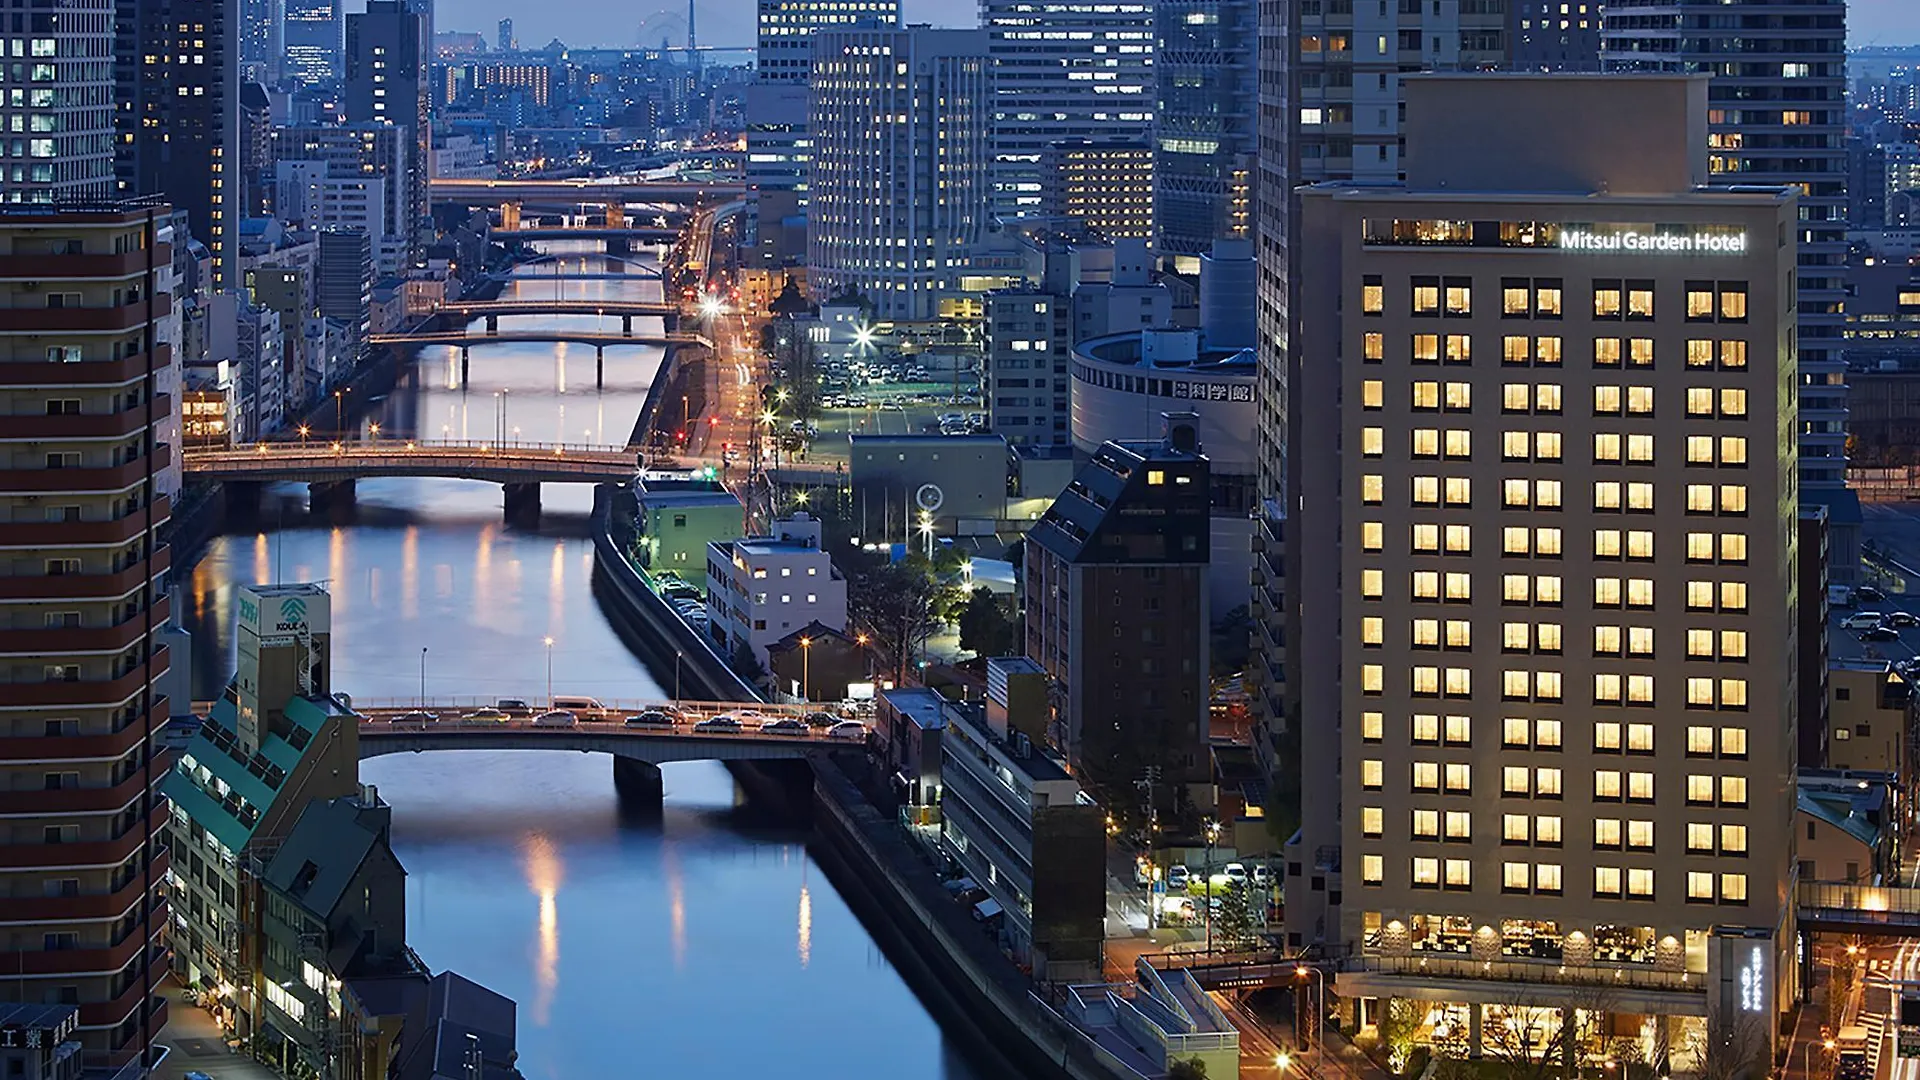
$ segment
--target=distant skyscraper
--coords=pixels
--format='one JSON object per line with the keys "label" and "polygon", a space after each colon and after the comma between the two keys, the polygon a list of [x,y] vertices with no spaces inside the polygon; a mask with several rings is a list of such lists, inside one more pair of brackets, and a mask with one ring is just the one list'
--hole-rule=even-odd
{"label": "distant skyscraper", "polygon": [[285,0],[285,12],[283,36],[284,54],[282,74],[306,86],[336,86],[343,75],[345,20],[343,0]]}
{"label": "distant skyscraper", "polygon": [[1044,157],[1048,143],[1081,138],[1142,138],[1149,135],[1154,113],[1153,0],[1117,0],[1096,4],[1080,0],[980,0],[980,26],[989,32],[993,59],[994,212],[1004,217],[1038,214],[1042,210]]}
{"label": "distant skyscraper", "polygon": [[499,52],[509,52],[517,50],[518,46],[517,40],[514,34],[514,24],[512,19],[501,19],[497,25],[497,32],[496,47]]}
{"label": "distant skyscraper", "polygon": [[412,206],[415,237],[412,246],[416,254],[425,244],[421,234],[428,222],[427,186],[431,133],[428,109],[426,15],[404,0],[369,0],[366,12],[349,16],[347,23],[346,102],[349,123],[393,124],[408,131],[408,198]]}
{"label": "distant skyscraper", "polygon": [[284,33],[286,17],[285,0],[240,0],[240,16],[237,34],[241,80],[258,82],[265,85],[277,82],[285,65]]}
{"label": "distant skyscraper", "polygon": [[[332,187],[340,199],[351,198],[351,188],[312,184],[313,173],[287,172],[289,163],[312,162],[322,165],[317,175],[339,181],[380,181],[385,218],[377,227],[370,224],[364,229],[372,240],[376,264],[384,275],[405,269],[410,238],[416,233],[416,223],[410,167],[411,135],[409,129],[388,124],[360,124],[343,126],[280,127],[273,132],[273,156],[277,171],[307,187]],[[352,208],[336,202],[334,208],[310,215],[309,191],[280,190],[274,210],[280,217],[322,224],[349,222]]]}
{"label": "distant skyscraper", "polygon": [[900,0],[764,0],[759,4],[755,80],[746,91],[747,181],[756,190],[800,192],[799,205],[806,206],[808,147],[807,118],[809,103],[808,83],[813,61],[813,34],[819,31],[859,23],[891,28],[901,25]]}
{"label": "distant skyscraper", "polygon": [[1566,71],[1587,72],[1600,70],[1602,3],[1596,0],[1511,0],[1509,24],[1513,69],[1520,71]]}
{"label": "distant skyscraper", "polygon": [[918,28],[826,30],[816,32],[812,107],[809,118],[814,150],[808,244],[809,287],[821,299],[852,289],[868,297],[879,319],[922,320],[935,318],[937,294],[955,289],[988,225],[988,121],[990,77],[986,36],[982,31]]}
{"label": "distant skyscraper", "polygon": [[213,259],[211,286],[216,290],[231,286],[243,184],[239,176],[238,0],[117,0],[114,64],[117,117],[116,178],[119,193],[126,196],[161,195],[186,217],[190,234],[205,243]]}
{"label": "distant skyscraper", "polygon": [[[94,201],[107,199],[113,191],[114,154],[112,69],[98,58],[113,55],[113,0],[81,0],[55,18],[29,0],[0,0],[0,17],[33,36],[36,51],[46,48],[39,42],[52,41],[53,79],[34,81],[31,100],[19,99],[10,111],[15,124],[25,126],[24,106],[32,108],[37,130],[50,120],[45,134],[34,134],[0,173],[0,199],[9,202]],[[36,70],[49,63],[49,58],[35,57]],[[33,20],[31,31],[25,31],[28,18]]]}
{"label": "distant skyscraper", "polygon": [[[1703,0],[1611,0],[1607,6],[1602,56],[1609,71],[1708,72],[1711,182],[1727,185],[1786,185],[1799,188],[1798,349],[1800,494],[1803,501],[1817,502],[1844,497],[1846,457],[1846,367],[1842,352],[1844,270],[1847,216],[1845,4],[1809,4],[1802,0],[1749,0],[1739,6],[1738,27],[1727,24],[1727,5]],[[1850,505],[1834,507],[1829,519],[1833,582],[1852,584],[1858,572],[1858,510]]]}
{"label": "distant skyscraper", "polygon": [[1209,252],[1215,239],[1245,237],[1250,231],[1256,85],[1254,0],[1158,0],[1155,9],[1156,33],[1154,63],[1157,102],[1153,130],[1154,243],[1157,251],[1197,270],[1199,256]]}

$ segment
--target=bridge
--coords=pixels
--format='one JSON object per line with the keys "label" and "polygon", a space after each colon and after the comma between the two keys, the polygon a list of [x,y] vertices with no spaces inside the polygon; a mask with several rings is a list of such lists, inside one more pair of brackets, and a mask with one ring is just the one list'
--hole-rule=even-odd
{"label": "bridge", "polygon": [[489,233],[490,238],[509,243],[546,240],[592,240],[613,239],[636,240],[646,243],[672,243],[680,234],[680,230],[654,226],[605,226],[587,225],[565,226],[535,226],[511,228],[492,228]]}
{"label": "bridge", "polygon": [[545,180],[537,179],[465,179],[437,178],[430,181],[430,199],[435,205],[492,206],[516,202],[555,202],[568,205],[585,204],[661,203],[694,204],[723,200],[747,194],[745,184],[737,182],[696,182],[634,178]]}
{"label": "bridge", "polygon": [[[661,764],[691,761],[795,761],[838,750],[863,750],[867,739],[831,735],[828,728],[809,727],[789,734],[761,731],[761,722],[786,717],[801,719],[807,708],[756,703],[698,702],[633,702],[628,707],[581,711],[572,724],[544,724],[533,718],[475,715],[482,702],[463,704],[443,702],[371,708],[355,704],[359,716],[359,756],[363,759],[390,754],[456,750],[555,750],[609,754],[615,758],[615,783],[623,797],[658,802],[662,793]],[[674,719],[671,727],[629,727],[622,718],[651,709],[667,711]],[[698,722],[724,712],[740,719],[739,731],[696,731]]]}
{"label": "bridge", "polygon": [[[635,278],[664,280],[663,271],[657,262],[609,252],[586,255],[575,253],[545,253],[516,263],[506,270],[488,275],[488,279],[505,281],[576,280],[626,280]],[[586,270],[590,260],[602,260],[622,266],[621,270]],[[549,265],[552,272],[519,272]],[[579,260],[580,270],[568,270],[567,264]]]}
{"label": "bridge", "polygon": [[368,335],[369,344],[395,346],[449,345],[460,348],[461,383],[468,383],[470,374],[470,347],[477,344],[510,343],[562,343],[591,345],[595,348],[596,386],[604,386],[605,347],[609,345],[649,345],[669,349],[680,347],[713,348],[712,340],[701,334],[673,331],[656,334],[631,334],[631,317],[626,317],[622,333],[584,329],[551,328],[496,331],[497,319],[489,319],[489,330],[479,333],[470,332],[464,328],[456,330],[420,330],[409,332]]}
{"label": "bridge", "polygon": [[456,318],[471,319],[485,317],[491,320],[503,316],[532,315],[565,315],[675,318],[681,314],[680,305],[659,301],[542,299],[537,297],[515,297],[507,299],[447,303],[438,309],[438,314]]}
{"label": "bridge", "polygon": [[257,501],[261,484],[273,482],[306,482],[314,505],[352,503],[357,479],[400,477],[444,477],[502,483],[507,517],[518,520],[538,516],[541,483],[607,483],[631,480],[638,466],[637,452],[600,445],[389,440],[385,441],[313,443],[299,442],[258,443],[229,449],[188,449],[182,453],[182,468],[186,476],[225,482],[230,508]]}
{"label": "bridge", "polygon": [[1797,910],[1799,925],[1803,931],[1825,931],[1876,936],[1920,937],[1920,888],[1846,883],[1802,882],[1797,887]]}

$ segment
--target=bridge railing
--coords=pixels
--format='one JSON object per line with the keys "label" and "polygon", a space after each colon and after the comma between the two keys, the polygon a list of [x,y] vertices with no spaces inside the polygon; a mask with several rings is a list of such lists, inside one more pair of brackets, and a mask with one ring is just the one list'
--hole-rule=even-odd
{"label": "bridge railing", "polygon": [[1920,923],[1920,888],[1812,881],[1797,885],[1797,902],[1802,919],[1810,921],[1835,921],[1905,923]]}
{"label": "bridge railing", "polygon": [[241,444],[228,449],[186,451],[184,456],[209,458],[268,457],[345,456],[359,454],[425,453],[446,451],[500,454],[528,453],[558,455],[588,453],[633,458],[636,452],[616,444],[545,442],[510,439],[501,441],[392,439],[302,441],[296,437]]}
{"label": "bridge railing", "polygon": [[[600,716],[614,721],[652,709],[675,708],[688,717],[703,717],[724,713],[754,713],[766,718],[792,717],[799,718],[816,711],[834,711],[835,707],[826,703],[800,704],[683,700],[598,698],[603,710]],[[495,707],[500,700],[509,700],[511,696],[494,694],[430,698],[423,703],[418,697],[354,698],[351,703],[354,710],[372,723],[384,723],[389,715],[422,710],[457,719],[457,712]],[[536,697],[519,698],[535,709],[545,709],[546,696],[542,694]],[[561,693],[558,698],[585,696]],[[862,723],[871,723],[871,717],[863,717]]]}

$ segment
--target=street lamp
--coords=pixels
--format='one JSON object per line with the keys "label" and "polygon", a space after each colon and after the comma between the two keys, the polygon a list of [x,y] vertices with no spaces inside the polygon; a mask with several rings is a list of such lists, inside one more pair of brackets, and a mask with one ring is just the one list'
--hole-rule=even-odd
{"label": "street lamp", "polygon": [[1284,1072],[1292,1064],[1292,1056],[1284,1051],[1276,1055],[1274,1064],[1277,1070]]}
{"label": "street lamp", "polygon": [[[1811,1061],[1811,1055],[1816,1045],[1810,1040],[1806,1045],[1803,1057],[1804,1071],[1810,1080],[1813,1076]],[[1824,1050],[1831,1053],[1837,1045],[1834,1039],[1827,1039],[1820,1044]]]}
{"label": "street lamp", "polygon": [[372,423],[369,425],[370,437],[377,441],[377,437],[380,432],[380,425],[377,423]]}
{"label": "street lamp", "polygon": [[303,424],[298,427],[297,431],[301,438],[304,447],[306,443],[310,433],[310,429],[308,425]]}
{"label": "street lamp", "polygon": [[810,702],[810,651],[811,641],[810,637],[803,636],[799,642],[803,651],[803,668],[802,695],[803,701]]}
{"label": "street lamp", "polygon": [[674,693],[674,707],[678,710],[681,697],[681,663],[684,656],[683,652],[676,651],[675,664]]}
{"label": "street lamp", "polygon": [[547,658],[547,682],[548,704],[549,711],[553,708],[552,670],[554,638],[548,635],[544,640]]}
{"label": "street lamp", "polygon": [[426,700],[426,666],[428,651],[428,647],[422,647],[420,651],[420,703],[424,707]]}
{"label": "street lamp", "polygon": [[1220,829],[1220,822],[1210,818],[1205,824],[1206,843],[1204,873],[1204,887],[1206,907],[1206,952],[1210,955],[1212,951],[1213,894],[1213,885],[1211,871],[1213,852]]}
{"label": "street lamp", "polygon": [[[1311,1015],[1311,1024],[1302,1024],[1299,1033],[1303,1041],[1307,1031],[1312,1031],[1319,1066],[1324,1066],[1324,1041],[1320,1036],[1320,1026],[1324,1021],[1324,973],[1320,968],[1297,963],[1295,970],[1295,978],[1302,981],[1301,986],[1307,985],[1306,981],[1310,977],[1319,983],[1314,1000],[1314,1007],[1317,1011]],[[1307,1018],[1303,1009],[1303,1019]],[[1302,1049],[1306,1049],[1303,1042]]]}

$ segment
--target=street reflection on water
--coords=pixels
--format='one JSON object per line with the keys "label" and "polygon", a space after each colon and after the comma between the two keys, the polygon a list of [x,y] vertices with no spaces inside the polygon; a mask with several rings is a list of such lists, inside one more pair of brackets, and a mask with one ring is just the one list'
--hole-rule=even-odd
{"label": "street reflection on water", "polygon": [[[970,1080],[989,1074],[963,1060],[806,853],[804,833],[744,800],[729,774],[715,762],[667,765],[665,812],[650,822],[622,814],[606,756],[544,752],[461,752],[371,759],[361,772],[394,806],[395,845],[409,872],[409,941],[433,969],[453,968],[517,1001],[521,1068],[531,1080],[616,1077],[869,1077]],[[182,620],[193,635],[194,696],[212,697],[233,671],[234,586],[276,580],[326,582],[332,597],[334,687],[357,698],[545,697],[549,662],[554,692],[612,698],[663,697],[659,683],[611,629],[591,591],[590,489],[547,485],[537,528],[503,525],[497,485],[423,479],[360,482],[355,507],[343,516],[310,515],[301,486],[269,490],[256,527],[219,535],[182,579]],[[495,437],[625,444],[659,362],[658,349],[609,348],[604,387],[595,389],[592,356],[517,342],[473,347],[466,384],[452,350],[427,350],[410,378],[367,416],[384,437]],[[567,282],[565,295],[657,299],[658,282]]]}

